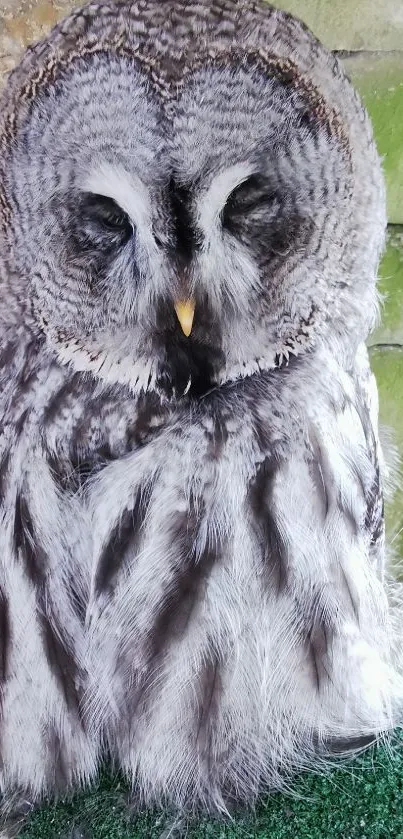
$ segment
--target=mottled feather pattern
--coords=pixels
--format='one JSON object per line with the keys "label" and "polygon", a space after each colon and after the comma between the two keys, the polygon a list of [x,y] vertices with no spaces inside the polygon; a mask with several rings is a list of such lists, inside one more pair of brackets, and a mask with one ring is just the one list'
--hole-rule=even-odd
{"label": "mottled feather pattern", "polygon": [[[47,40],[29,50],[10,78],[0,103],[0,778],[5,821],[17,800],[31,802],[91,781],[106,755],[128,775],[139,801],[228,812],[233,802],[253,803],[260,791],[285,787],[291,774],[372,742],[401,721],[402,696],[402,589],[385,568],[383,487],[389,475],[379,443],[377,393],[364,342],[377,317],[376,273],[385,230],[384,184],[369,122],[341,67],[296,19],[253,0],[149,1],[90,4],[57,26]],[[178,300],[193,301],[191,335],[183,334],[174,308]]]}
{"label": "mottled feather pattern", "polygon": [[[151,771],[154,779],[153,794],[163,799],[168,787],[178,805],[196,794],[207,803],[213,789],[217,807],[225,806],[219,791],[228,788],[245,798],[265,783],[280,784],[279,767],[269,743],[281,752],[281,771],[307,759],[312,721],[321,740],[338,735],[340,729],[351,737],[372,732],[375,718],[378,729],[389,727],[393,712],[383,683],[378,684],[368,709],[356,668],[366,666],[387,672],[387,606],[381,586],[363,565],[366,508],[363,486],[370,498],[377,472],[362,452],[364,473],[351,467],[348,455],[355,442],[339,430],[333,403],[344,396],[340,382],[334,381],[331,393],[319,405],[331,439],[346,453],[344,471],[332,475],[318,450],[319,432],[307,409],[286,426],[285,421],[303,401],[301,391],[315,390],[326,366],[320,357],[305,370],[297,363],[282,373],[264,374],[256,397],[251,379],[236,389],[231,385],[197,404],[188,403],[170,412],[163,427],[156,430],[151,440],[89,476],[78,494],[58,487],[47,464],[47,444],[35,457],[36,469],[42,468],[42,505],[60,504],[81,510],[80,540],[91,552],[79,569],[84,591],[90,591],[85,626],[75,619],[74,643],[69,644],[67,614],[74,614],[66,581],[53,590],[49,580],[43,603],[43,578],[50,560],[45,547],[47,538],[55,560],[68,546],[56,546],[54,533],[36,532],[32,516],[41,499],[31,500],[27,485],[16,498],[12,527],[13,551],[35,599],[37,633],[49,684],[64,703],[67,726],[77,727],[93,755],[104,736],[123,767],[140,779],[145,794]],[[11,657],[4,701],[19,682],[18,657],[24,653],[13,643],[3,654]],[[65,756],[66,781],[85,775],[86,767]],[[56,414],[49,412],[41,432],[57,446]],[[287,740],[290,723],[302,737],[297,754]],[[14,777],[22,773],[23,754],[14,748]],[[130,400],[132,423],[139,403],[144,412],[145,397]],[[345,672],[341,663],[357,655],[354,672]],[[160,748],[167,754],[172,747],[172,765],[161,763]],[[55,750],[50,750],[44,784],[52,769]],[[343,531],[339,524],[347,509],[351,526]],[[64,624],[61,636],[56,610],[62,608]],[[231,742],[224,733],[229,724],[237,738]],[[265,439],[254,430],[265,419]],[[231,779],[224,778],[228,760],[233,768]],[[311,469],[313,458],[322,480]],[[69,536],[68,524],[58,532]],[[169,450],[170,470],[164,468]],[[274,706],[279,717],[271,719]]]}

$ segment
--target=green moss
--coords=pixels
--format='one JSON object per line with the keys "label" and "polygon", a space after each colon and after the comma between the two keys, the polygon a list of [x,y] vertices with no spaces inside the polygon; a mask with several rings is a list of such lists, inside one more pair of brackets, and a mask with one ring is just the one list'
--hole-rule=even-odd
{"label": "green moss", "polygon": [[[403,460],[403,227],[391,227],[388,232],[388,241],[387,248],[380,267],[380,280],[379,287],[385,298],[382,310],[382,322],[374,334],[370,337],[369,344],[371,348],[371,361],[378,383],[380,406],[380,421],[383,426],[392,430],[392,438]],[[398,488],[392,502],[386,505],[386,520],[388,540],[393,546],[398,556],[403,558],[403,483],[402,488]]]}
{"label": "green moss", "polygon": [[370,345],[379,343],[403,345],[403,227],[390,227],[388,233],[387,247],[380,268],[380,275],[379,288],[384,298],[381,315],[382,319],[379,327],[370,338]]}
{"label": "green moss", "polygon": [[391,223],[403,223],[403,52],[396,52],[384,55],[358,55],[344,60],[344,65],[353,83],[361,95],[372,120],[377,147],[382,157],[386,180],[388,199],[388,218]]}
{"label": "green moss", "polygon": [[[393,441],[397,446],[402,457],[403,454],[403,349],[397,348],[372,348],[371,353],[371,364],[377,379],[380,403],[380,421],[383,426],[393,430]],[[403,489],[401,485],[397,490],[392,502],[386,505],[386,524],[388,540],[395,550],[398,557],[403,558]]]}
{"label": "green moss", "polygon": [[328,48],[334,50],[379,50],[389,51],[401,48],[403,39],[403,17],[401,11],[401,0],[351,0],[272,0],[272,4],[289,12],[302,19]]}
{"label": "green moss", "polygon": [[[204,817],[196,824],[187,823],[184,835],[190,839],[298,839],[403,839],[403,745],[400,737],[393,747],[387,749],[380,747],[324,777],[306,774],[297,781],[293,797],[279,794],[264,798],[254,814],[238,816],[226,825]],[[178,839],[179,832],[168,833],[174,819],[162,813],[145,813],[139,816],[133,815],[127,807],[127,792],[123,782],[105,775],[91,791],[57,807],[44,808],[35,815],[24,832],[24,839],[53,839],[70,836],[69,831],[74,826],[81,826],[83,838],[90,834],[95,839],[158,839],[162,836]]]}

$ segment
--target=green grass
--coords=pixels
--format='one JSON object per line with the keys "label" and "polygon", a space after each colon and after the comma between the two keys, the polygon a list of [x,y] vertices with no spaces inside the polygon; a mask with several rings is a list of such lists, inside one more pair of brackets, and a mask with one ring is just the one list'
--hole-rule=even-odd
{"label": "green grass", "polygon": [[[393,839],[403,839],[403,735],[398,736],[391,747],[378,747],[324,777],[308,774],[300,777],[293,788],[293,796],[277,794],[264,798],[254,814],[238,816],[234,822],[223,824],[203,817],[195,824],[187,823],[185,833],[188,839],[290,839]],[[159,839],[161,835],[168,836],[173,819],[162,813],[131,814],[127,804],[127,790],[121,780],[104,775],[89,794],[76,796],[73,800],[44,808],[33,816],[23,835],[25,839],[68,839],[73,828],[77,829],[74,839],[90,836],[102,839]],[[170,839],[175,839],[179,835],[173,829]]]}

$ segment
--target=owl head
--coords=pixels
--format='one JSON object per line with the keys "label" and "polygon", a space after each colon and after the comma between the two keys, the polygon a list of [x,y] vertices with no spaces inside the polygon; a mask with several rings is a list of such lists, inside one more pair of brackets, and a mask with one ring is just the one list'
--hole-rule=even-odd
{"label": "owl head", "polygon": [[148,1],[144,3],[91,4],[58,26],[47,41],[32,49],[10,78],[0,105],[0,170],[1,256],[11,280],[6,291],[52,358],[105,382],[126,384],[133,392],[157,390],[168,397],[199,397],[223,383],[271,369],[325,345],[345,355],[367,335],[376,309],[375,279],[385,226],[384,192],[381,172],[367,117],[336,59],[295,19],[254,0]]}

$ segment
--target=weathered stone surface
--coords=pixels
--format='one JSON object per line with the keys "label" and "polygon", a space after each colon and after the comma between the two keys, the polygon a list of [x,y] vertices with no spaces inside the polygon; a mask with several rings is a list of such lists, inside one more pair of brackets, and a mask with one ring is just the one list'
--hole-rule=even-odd
{"label": "weathered stone surface", "polygon": [[[388,244],[380,268],[380,277],[379,288],[384,298],[381,313],[381,324],[369,340],[370,345],[382,344],[388,347],[403,347],[403,227],[391,226],[388,231]],[[402,382],[402,400],[403,398],[403,380]]]}
{"label": "weathered stone surface", "polygon": [[301,18],[330,49],[354,51],[359,50],[398,50],[402,48],[403,38],[403,0],[277,0],[272,4],[288,11]]}
{"label": "weathered stone surface", "polygon": [[[382,322],[369,341],[371,361],[378,383],[380,404],[380,419],[382,426],[391,432],[391,440],[398,450],[403,464],[403,227],[390,227],[387,248],[380,267],[380,290],[385,296],[382,312]],[[393,500],[386,506],[388,540],[399,558],[403,557],[403,475],[401,475]]]}
{"label": "weathered stone surface", "polygon": [[388,203],[388,218],[393,223],[403,223],[403,52],[391,52],[393,53],[357,54],[343,60],[346,70],[363,99],[372,120],[377,146],[382,157],[387,185]]}
{"label": "weathered stone surface", "polygon": [[26,46],[38,40],[47,34],[56,21],[69,13],[74,6],[80,5],[79,0],[0,0],[0,85],[4,82],[5,76],[16,64]]}
{"label": "weathered stone surface", "polygon": [[[380,408],[380,421],[384,437],[398,450],[401,461],[403,456],[403,391],[402,387],[403,377],[403,348],[382,346],[371,349],[371,363],[377,379],[379,392]],[[400,467],[398,473],[397,488],[392,499],[386,506],[386,520],[388,544],[391,546],[396,557],[400,558],[400,568],[403,554],[403,475]]]}

